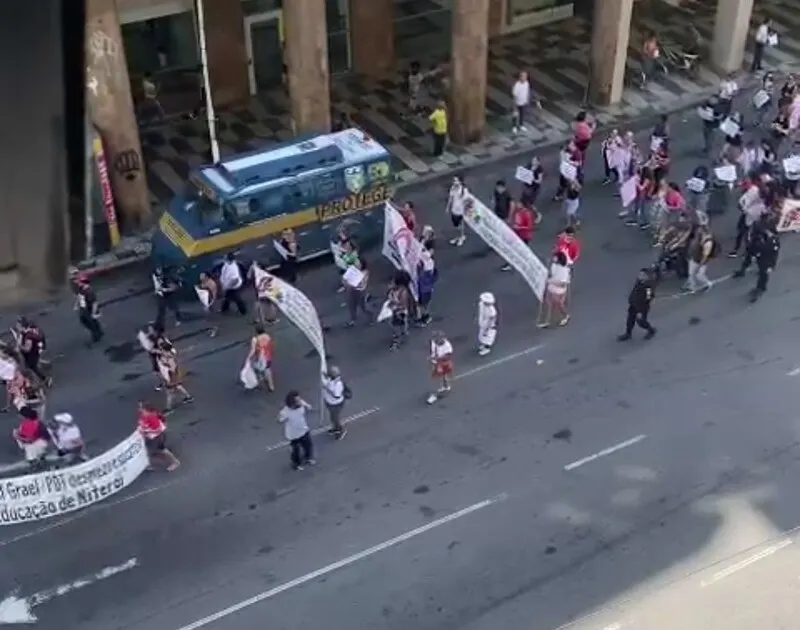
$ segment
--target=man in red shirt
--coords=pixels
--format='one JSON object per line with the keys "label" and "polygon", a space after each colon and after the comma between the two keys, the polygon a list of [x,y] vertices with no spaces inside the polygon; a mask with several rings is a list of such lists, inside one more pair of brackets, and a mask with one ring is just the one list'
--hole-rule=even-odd
{"label": "man in red shirt", "polygon": [[[532,210],[518,202],[512,202],[511,212],[509,217],[511,226],[513,230],[528,247],[532,238],[534,226],[534,218]],[[502,269],[507,271],[513,268],[507,263]]]}
{"label": "man in red shirt", "polygon": [[171,472],[178,468],[180,461],[167,447],[166,440],[166,433],[167,427],[162,414],[153,407],[140,401],[138,410],[137,429],[144,438],[150,459],[157,458],[163,460],[167,465],[166,471]]}
{"label": "man in red shirt", "polygon": [[408,200],[402,206],[399,211],[408,229],[416,236],[417,230],[417,223],[414,210],[414,204]]}
{"label": "man in red shirt", "polygon": [[581,250],[580,243],[575,234],[575,228],[572,226],[567,226],[563,232],[558,235],[554,248],[554,253],[561,252],[565,255],[570,266],[574,264],[579,258]]}

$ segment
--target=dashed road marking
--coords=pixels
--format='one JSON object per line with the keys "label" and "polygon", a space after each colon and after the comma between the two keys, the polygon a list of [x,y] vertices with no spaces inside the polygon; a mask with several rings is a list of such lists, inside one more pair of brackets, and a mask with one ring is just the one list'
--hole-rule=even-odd
{"label": "dashed road marking", "polygon": [[569,464],[564,467],[564,471],[570,471],[601,458],[609,455],[640,442],[646,438],[646,435],[642,434],[635,437],[617,444]]}
{"label": "dashed road marking", "polygon": [[360,561],[410,540],[427,532],[491,506],[508,498],[506,494],[501,494],[457,511],[364,550],[256,595],[180,628],[179,630],[198,630],[292,589],[354,564]]}

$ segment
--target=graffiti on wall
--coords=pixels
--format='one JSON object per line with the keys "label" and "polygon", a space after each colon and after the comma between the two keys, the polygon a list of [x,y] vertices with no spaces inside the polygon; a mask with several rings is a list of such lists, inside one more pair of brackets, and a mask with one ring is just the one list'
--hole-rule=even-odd
{"label": "graffiti on wall", "polygon": [[87,44],[87,59],[89,63],[86,70],[86,86],[93,96],[97,98],[102,102],[109,96],[109,91],[118,85],[119,79],[117,71],[121,53],[120,44],[101,29],[97,29],[88,33]]}

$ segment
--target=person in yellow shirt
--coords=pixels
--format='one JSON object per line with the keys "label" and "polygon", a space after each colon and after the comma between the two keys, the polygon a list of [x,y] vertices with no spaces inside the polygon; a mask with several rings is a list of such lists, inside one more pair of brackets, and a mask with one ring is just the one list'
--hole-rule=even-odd
{"label": "person in yellow shirt", "polygon": [[430,115],[429,119],[433,136],[433,152],[435,156],[440,156],[444,151],[448,128],[448,118],[444,101],[438,101],[436,107]]}

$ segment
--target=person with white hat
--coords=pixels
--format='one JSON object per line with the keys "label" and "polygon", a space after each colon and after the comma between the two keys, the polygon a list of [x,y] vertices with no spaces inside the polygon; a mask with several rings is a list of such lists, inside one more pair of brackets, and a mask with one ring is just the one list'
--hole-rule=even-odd
{"label": "person with white hat", "polygon": [[484,292],[479,296],[478,315],[478,343],[479,341],[478,353],[481,357],[489,354],[496,340],[497,328],[497,313],[495,296],[490,292]]}
{"label": "person with white hat", "polygon": [[70,462],[77,460],[84,461],[88,459],[85,453],[85,445],[80,428],[76,424],[72,415],[68,413],[59,413],[54,416],[55,427],[52,433],[53,439],[59,455]]}

